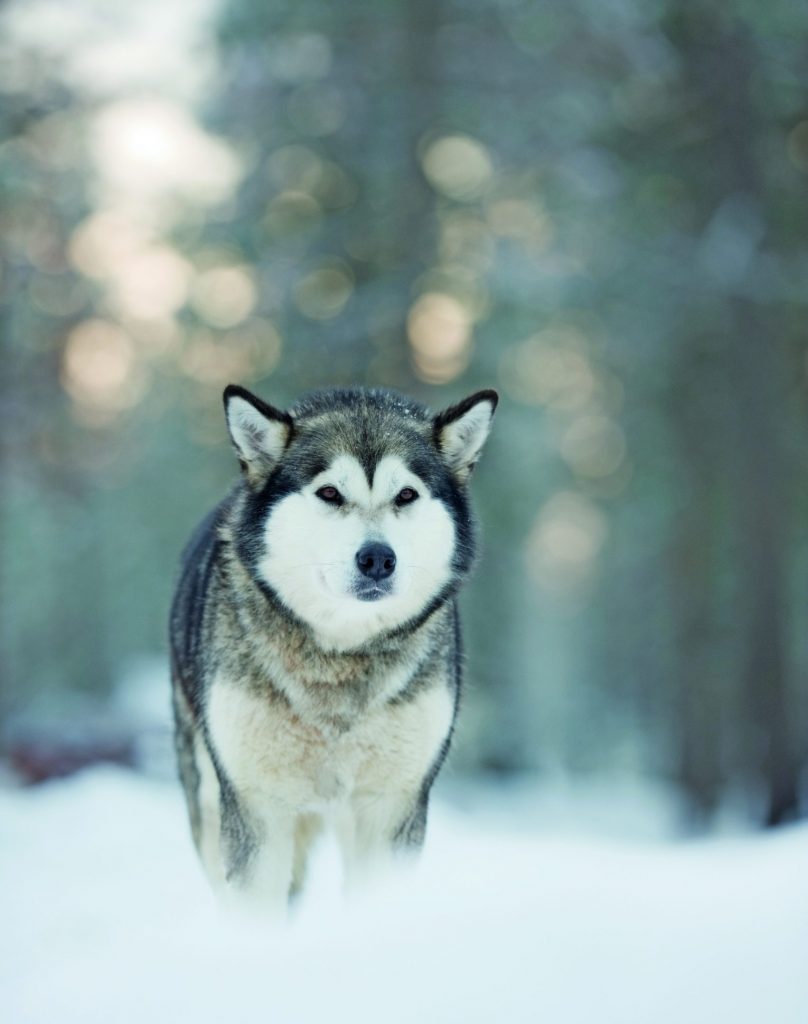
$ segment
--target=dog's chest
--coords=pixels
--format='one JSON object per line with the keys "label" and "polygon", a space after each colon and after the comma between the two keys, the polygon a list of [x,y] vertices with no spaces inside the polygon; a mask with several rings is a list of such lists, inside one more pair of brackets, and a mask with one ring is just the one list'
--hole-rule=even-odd
{"label": "dog's chest", "polygon": [[278,643],[267,630],[267,637],[255,636],[250,638],[254,676],[252,682],[256,690],[261,691],[265,679],[271,680],[273,689],[280,691],[288,701],[296,717],[319,728],[326,734],[343,732],[350,727],[372,706],[378,706],[404,689],[410,681],[423,652],[419,642],[413,644],[408,657],[391,657],[380,661],[357,655],[336,658],[312,648],[310,644]]}
{"label": "dog's chest", "polygon": [[220,678],[211,690],[208,714],[211,736],[226,771],[238,791],[251,802],[285,807],[291,811],[316,810],[350,799],[355,794],[416,791],[450,728],[453,710],[452,696],[443,680],[437,680],[410,700],[399,704],[384,703],[357,716],[350,728],[330,727],[308,723],[283,701],[268,699]]}

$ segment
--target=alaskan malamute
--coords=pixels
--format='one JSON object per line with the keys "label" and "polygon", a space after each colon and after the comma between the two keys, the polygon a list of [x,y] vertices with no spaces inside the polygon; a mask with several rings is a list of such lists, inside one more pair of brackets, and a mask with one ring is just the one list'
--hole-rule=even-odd
{"label": "alaskan malamute", "polygon": [[170,635],[177,754],[195,842],[210,881],[224,892],[279,911],[304,883],[308,851],[324,822],[333,823],[343,854],[347,881],[400,849],[417,849],[423,842],[430,789],[448,751],[460,695],[461,651],[456,595],[474,557],[474,529],[467,488],[497,405],[496,391],[481,391],[435,416],[405,396],[384,390],[334,389],[307,395],[287,412],[274,408],[240,386],[229,385],[224,393],[227,424],[242,470],[242,480],[199,526],[185,551],[171,614]]}

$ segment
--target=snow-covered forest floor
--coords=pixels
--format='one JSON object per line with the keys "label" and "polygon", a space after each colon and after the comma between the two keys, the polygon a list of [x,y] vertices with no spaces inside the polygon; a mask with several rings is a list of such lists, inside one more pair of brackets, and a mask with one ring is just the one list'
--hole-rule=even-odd
{"label": "snow-covered forest floor", "polygon": [[569,827],[536,828],[541,800],[530,789],[493,792],[465,790],[460,800],[435,804],[425,854],[417,870],[390,880],[348,908],[340,902],[336,853],[328,844],[320,851],[311,891],[288,927],[226,922],[216,912],[192,850],[177,787],[118,769],[99,768],[36,789],[0,791],[0,867],[2,1018],[10,1024],[161,1024],[165,1022],[383,1022],[617,1024],[761,1024],[804,1024],[808,1019],[808,826],[799,826],[766,835],[679,842],[639,834],[630,839],[572,832]]}

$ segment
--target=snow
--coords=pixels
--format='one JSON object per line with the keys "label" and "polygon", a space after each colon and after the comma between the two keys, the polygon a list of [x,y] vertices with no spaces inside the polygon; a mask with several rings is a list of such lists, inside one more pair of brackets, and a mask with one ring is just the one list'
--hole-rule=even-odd
{"label": "snow", "polygon": [[13,1024],[104,1024],[247,1021],[397,1024],[414,1020],[490,1024],[539,1021],[554,1024],[808,1023],[808,826],[797,826],[773,834],[682,842],[552,832],[530,828],[532,794],[515,790],[506,801],[507,815],[494,813],[491,794],[467,792],[461,807],[439,804],[432,813],[426,851],[417,869],[396,876],[347,907],[339,899],[336,854],[330,846],[321,851],[309,897],[288,926],[222,920],[198,868],[177,787],[118,769],[98,769],[32,790],[0,790],[0,974],[4,1020]]}

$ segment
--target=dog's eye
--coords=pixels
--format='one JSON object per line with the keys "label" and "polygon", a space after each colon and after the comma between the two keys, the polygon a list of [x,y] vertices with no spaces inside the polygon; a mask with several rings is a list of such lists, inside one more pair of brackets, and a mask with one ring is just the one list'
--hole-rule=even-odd
{"label": "dog's eye", "polygon": [[397,494],[395,501],[396,505],[401,506],[414,502],[418,497],[418,493],[413,488],[405,487]]}
{"label": "dog's eye", "polygon": [[322,487],[316,491],[316,495],[322,500],[330,504],[338,505],[342,504],[343,500],[342,496],[338,490],[332,486],[328,485]]}

